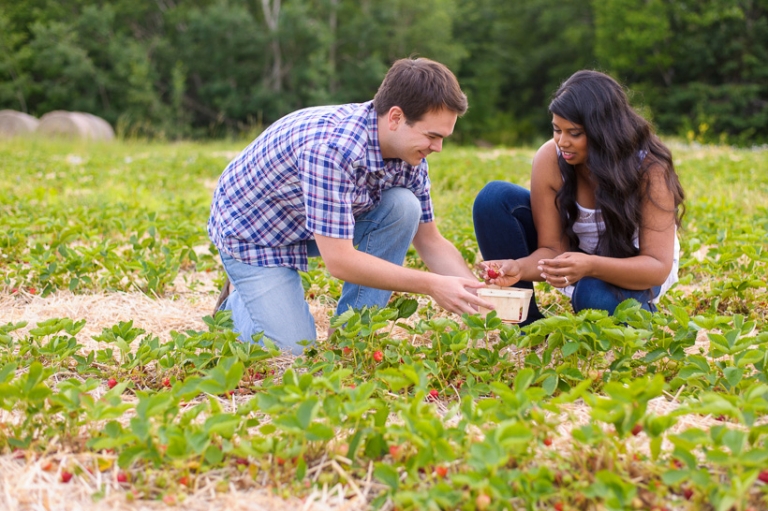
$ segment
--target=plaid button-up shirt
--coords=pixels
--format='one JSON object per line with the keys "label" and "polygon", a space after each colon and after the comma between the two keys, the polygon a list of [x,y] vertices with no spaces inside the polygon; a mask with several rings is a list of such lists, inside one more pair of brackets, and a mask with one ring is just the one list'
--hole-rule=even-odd
{"label": "plaid button-up shirt", "polygon": [[431,222],[433,218],[427,162],[423,160],[416,168],[398,159],[384,160],[379,147],[377,117],[372,102],[310,108],[294,112],[274,123],[227,166],[219,180],[214,195],[208,227],[209,236],[219,250],[243,262],[258,266],[284,266],[306,271],[308,260],[306,243],[317,235],[352,240],[354,232],[355,217],[374,208],[380,201],[382,192],[393,187],[403,187],[411,190],[420,201],[422,209],[421,222]]}

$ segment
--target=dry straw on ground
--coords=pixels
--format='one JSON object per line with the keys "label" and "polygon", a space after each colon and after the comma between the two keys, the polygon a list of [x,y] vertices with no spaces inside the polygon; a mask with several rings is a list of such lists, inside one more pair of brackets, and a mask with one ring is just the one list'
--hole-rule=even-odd
{"label": "dry straw on ground", "polygon": [[34,133],[39,124],[39,120],[31,115],[21,112],[10,110],[0,110],[0,138],[10,138],[16,136],[25,136]]}

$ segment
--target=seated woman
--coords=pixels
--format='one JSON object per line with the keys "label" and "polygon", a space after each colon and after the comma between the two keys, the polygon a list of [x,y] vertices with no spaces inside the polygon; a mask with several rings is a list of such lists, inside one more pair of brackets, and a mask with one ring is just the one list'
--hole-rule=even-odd
{"label": "seated woman", "polygon": [[[575,312],[585,309],[601,309],[613,313],[618,304],[629,298],[637,299],[646,310],[654,311],[659,298],[677,280],[679,245],[676,234],[683,212],[684,193],[674,169],[671,153],[653,132],[651,125],[631,108],[623,88],[609,76],[595,71],[578,71],[561,85],[550,104],[554,137],[539,148],[533,161],[530,191],[511,183],[500,181],[488,183],[476,198],[473,209],[474,228],[483,259],[484,279],[490,284],[532,288],[532,281],[545,281],[570,297]],[[530,306],[527,324],[543,317],[533,297]]]}

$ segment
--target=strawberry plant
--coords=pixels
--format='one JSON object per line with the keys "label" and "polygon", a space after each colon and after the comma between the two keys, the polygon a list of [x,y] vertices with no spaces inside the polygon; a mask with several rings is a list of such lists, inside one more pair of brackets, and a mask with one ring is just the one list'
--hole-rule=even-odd
{"label": "strawberry plant", "polygon": [[[130,501],[145,499],[177,503],[205,486],[209,473],[224,476],[209,487],[230,492],[228,480],[249,487],[270,487],[279,495],[302,495],[338,486],[351,495],[365,486],[373,509],[764,509],[767,492],[768,342],[766,288],[767,176],[751,170],[764,167],[765,151],[675,147],[676,165],[686,190],[688,210],[681,230],[680,282],[665,295],[654,314],[630,300],[612,314],[589,310],[573,314],[567,301],[546,284],[537,284],[537,299],[547,318],[523,328],[503,323],[495,314],[451,316],[426,300],[396,293],[386,307],[351,310],[329,320],[334,333],[308,346],[301,358],[286,359],[272,341],[259,333],[247,344],[238,340],[229,311],[207,316],[196,326],[158,336],[129,318],[88,337],[84,319],[65,317],[0,325],[0,451],[20,460],[39,459],[56,482],[91,482],[91,471],[111,487],[94,488],[94,500],[116,491]],[[200,184],[214,180],[225,162],[205,144],[131,147],[118,143],[108,149],[18,142],[0,144],[0,208],[0,276],[9,302],[21,306],[62,293],[142,292],[157,300],[178,299],[180,281],[198,301],[211,301],[201,289],[205,273],[214,287],[221,284],[220,263],[205,231],[211,192]],[[526,184],[531,150],[486,151],[454,148],[436,156],[430,170],[441,230],[473,267],[479,261],[469,213],[474,196],[488,180],[504,179]],[[309,301],[332,310],[342,287],[315,258],[300,276]],[[92,155],[62,170],[64,158],[73,151]],[[411,249],[405,264],[424,270]],[[482,173],[474,165],[479,154],[485,159]],[[126,158],[145,151],[140,164]],[[53,445],[72,455],[66,461]]]}

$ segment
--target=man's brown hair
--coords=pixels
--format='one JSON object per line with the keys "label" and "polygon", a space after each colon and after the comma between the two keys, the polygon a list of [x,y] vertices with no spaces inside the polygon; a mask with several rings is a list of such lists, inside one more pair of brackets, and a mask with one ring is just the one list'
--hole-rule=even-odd
{"label": "man's brown hair", "polygon": [[457,113],[460,116],[464,114],[468,107],[467,97],[462,91],[455,76],[445,65],[426,58],[405,58],[396,61],[388,71],[374,98],[374,108],[379,116],[384,116],[394,105],[401,108],[409,125],[420,120],[426,113],[444,108]]}

